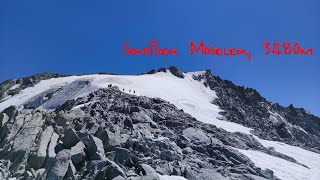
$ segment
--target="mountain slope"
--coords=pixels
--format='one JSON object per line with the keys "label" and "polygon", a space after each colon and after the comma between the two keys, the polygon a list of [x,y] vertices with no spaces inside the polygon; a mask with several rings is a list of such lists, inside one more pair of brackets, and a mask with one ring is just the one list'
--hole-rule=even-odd
{"label": "mountain slope", "polygon": [[215,91],[218,97],[212,102],[224,110],[220,113],[225,116],[230,121],[241,124],[247,127],[253,128],[255,134],[264,139],[280,141],[312,150],[320,153],[320,118],[308,113],[303,109],[294,108],[292,104],[287,108],[283,107],[278,104],[274,104],[261,97],[259,93],[254,89],[235,86],[232,82],[220,79],[220,78],[212,75],[210,71],[207,71],[203,74],[195,78],[199,80],[203,79],[205,84]]}
{"label": "mountain slope", "polygon": [[[307,113],[303,110],[291,107],[285,108],[267,101],[254,90],[240,87],[213,75],[208,71],[185,73],[174,67],[170,67],[138,76],[104,75],[91,75],[60,77],[49,79],[45,78],[27,88],[20,89],[18,94],[2,100],[0,107],[1,134],[0,155],[4,177],[41,177],[76,178],[94,176],[98,178],[114,174],[123,178],[180,178],[166,175],[178,175],[190,179],[233,179],[257,179],[262,178],[273,179],[277,177],[283,179],[318,179],[320,163],[319,146],[319,118]],[[81,159],[81,163],[73,158],[74,152]],[[0,89],[8,89],[6,83],[2,84]],[[256,167],[253,163],[262,168],[272,169],[264,171]],[[62,159],[65,164],[55,162]],[[14,174],[18,169],[22,173]],[[28,141],[21,140],[26,136]],[[19,85],[11,84],[11,88]],[[271,161],[264,161],[267,157]],[[299,146],[303,149],[291,145]]]}

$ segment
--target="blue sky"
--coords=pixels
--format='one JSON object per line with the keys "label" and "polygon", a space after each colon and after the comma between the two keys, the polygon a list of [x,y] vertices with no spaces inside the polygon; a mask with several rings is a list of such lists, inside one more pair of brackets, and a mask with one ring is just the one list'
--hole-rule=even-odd
{"label": "blue sky", "polygon": [[[138,74],[153,69],[175,65],[185,71],[193,71],[207,69],[211,69],[214,74],[226,79],[231,80],[238,85],[255,88],[265,97],[269,100],[287,106],[292,103],[297,107],[303,107],[320,117],[320,61],[319,57],[320,43],[320,1],[316,0],[301,1],[293,0],[271,0],[267,1],[243,0],[215,1],[211,0],[195,1],[178,0],[174,1],[89,1],[85,0],[53,1],[44,1],[36,0],[30,1],[16,0],[16,1],[0,1],[0,81],[27,76],[43,72],[53,72],[67,74],[74,74],[108,72],[120,74]],[[190,41],[203,42],[220,47],[248,49],[253,55],[252,59],[249,63],[245,57],[219,57],[198,55],[194,56],[189,56],[189,47]],[[267,41],[274,42],[297,42],[303,47],[308,48],[313,47],[314,56],[264,56],[264,49],[262,44]],[[177,56],[167,57],[141,56],[124,56],[122,50],[126,40],[135,48],[146,47],[151,40],[158,40],[160,47],[177,48],[181,54]]]}

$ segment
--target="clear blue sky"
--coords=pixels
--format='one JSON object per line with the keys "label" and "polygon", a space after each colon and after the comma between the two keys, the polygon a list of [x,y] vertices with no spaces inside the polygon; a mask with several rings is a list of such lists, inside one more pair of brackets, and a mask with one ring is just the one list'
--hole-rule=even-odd
{"label": "clear blue sky", "polygon": [[[320,0],[299,1],[295,0],[277,0],[259,1],[255,0],[187,1],[183,0],[167,1],[119,1],[60,0],[54,1],[30,0],[0,1],[0,81],[27,76],[43,72],[53,72],[67,74],[74,74],[108,72],[123,74],[137,74],[153,69],[175,65],[186,71],[193,71],[207,69],[211,69],[214,74],[226,79],[231,80],[238,85],[255,88],[265,97],[269,100],[287,106],[292,103],[297,107],[303,107],[319,116],[320,112],[320,21]],[[248,49],[253,55],[251,62],[247,61],[245,57],[208,57],[200,55],[194,56],[189,55],[189,45],[190,41],[198,42],[202,41],[219,47],[242,48]],[[264,41],[298,42],[304,47],[312,47],[314,51],[314,56],[264,56],[264,50],[262,45]],[[124,44],[127,40],[133,47],[145,47],[153,39],[158,40],[161,47],[177,48],[181,54],[173,57],[138,57],[124,56],[122,50]]]}

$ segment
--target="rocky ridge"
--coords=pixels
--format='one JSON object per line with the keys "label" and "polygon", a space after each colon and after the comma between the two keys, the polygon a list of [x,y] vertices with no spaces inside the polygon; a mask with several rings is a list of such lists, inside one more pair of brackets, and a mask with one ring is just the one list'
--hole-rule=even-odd
{"label": "rocky ridge", "polygon": [[63,75],[52,73],[43,73],[41,74],[40,74],[24,78],[17,79],[13,80],[7,80],[0,84],[0,102],[4,100],[9,96],[13,96],[17,94],[22,90],[28,87],[31,87],[38,83],[42,80],[50,79],[52,78],[65,77],[65,75]]}
{"label": "rocky ridge", "polygon": [[221,114],[229,121],[238,123],[254,129],[253,133],[263,139],[274,140],[305,148],[320,153],[320,118],[313,115],[301,108],[294,108],[292,104],[288,107],[284,107],[278,104],[271,103],[264,98],[255,90],[251,88],[246,88],[234,85],[231,81],[223,80],[218,76],[212,75],[211,71],[207,70],[202,74],[194,77],[195,80],[203,80],[205,86],[208,86],[217,93],[218,98],[214,100],[214,103],[224,110]]}

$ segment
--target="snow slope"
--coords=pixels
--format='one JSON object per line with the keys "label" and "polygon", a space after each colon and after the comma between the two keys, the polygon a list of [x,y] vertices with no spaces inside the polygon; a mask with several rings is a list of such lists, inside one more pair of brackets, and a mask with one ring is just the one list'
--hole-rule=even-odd
{"label": "snow slope", "polygon": [[[159,72],[155,74],[149,75],[132,76],[98,75],[72,76],[68,77],[56,78],[42,81],[33,87],[27,88],[20,93],[1,103],[0,104],[0,112],[11,105],[18,106],[27,102],[34,97],[53,88],[57,88],[69,85],[74,81],[85,80],[91,81],[91,88],[86,92],[81,92],[82,97],[99,88],[106,88],[110,84],[118,86],[120,90],[125,89],[125,92],[130,94],[143,95],[149,97],[159,97],[176,105],[179,109],[183,109],[185,112],[190,114],[197,119],[206,123],[213,124],[226,130],[232,132],[241,132],[250,133],[251,129],[235,123],[218,120],[220,110],[219,107],[211,103],[216,96],[215,92],[204,86],[202,82],[193,80],[192,75],[194,73],[187,73],[185,78],[183,79],[174,76],[170,73]],[[59,97],[59,100],[61,100],[63,97]],[[79,95],[74,98],[80,97]]]}
{"label": "snow slope", "polygon": [[[196,72],[186,73],[184,79],[173,76],[170,72],[166,73],[160,72],[159,73],[136,76],[112,75],[93,75],[75,76],[56,78],[42,81],[33,87],[27,88],[20,93],[0,103],[0,112],[11,105],[20,106],[36,96],[53,88],[57,88],[69,85],[76,80],[87,80],[91,82],[90,88],[82,92],[73,98],[84,96],[99,88],[106,88],[110,84],[117,86],[126,93],[151,97],[158,97],[168,101],[193,116],[198,120],[209,124],[213,124],[230,132],[241,132],[251,134],[251,129],[236,123],[224,121],[217,119],[222,116],[218,114],[220,111],[219,107],[211,103],[213,99],[217,97],[215,92],[204,86],[203,82],[194,80],[191,75],[195,74],[198,75],[205,72]],[[246,155],[258,166],[262,168],[268,168],[274,171],[276,176],[283,179],[297,179],[316,180],[320,179],[320,155],[303,149],[278,142],[262,140],[256,137],[265,147],[274,147],[277,151],[292,157],[301,163],[307,165],[310,169],[261,152],[248,150],[238,150]],[[71,97],[58,97],[66,100]],[[169,177],[162,177],[163,180]]]}
{"label": "snow slope", "polygon": [[44,80],[37,84],[33,87],[30,87],[23,90],[18,94],[0,103],[0,112],[4,110],[6,108],[12,105],[18,106],[27,102],[34,97],[51,89],[65,86],[78,79],[82,79],[82,77],[78,76],[70,76],[72,77],[57,78],[53,78],[48,80]]}
{"label": "snow slope", "polygon": [[163,175],[159,175],[160,179],[161,180],[188,180],[186,178],[179,176],[173,176]]}
{"label": "snow slope", "polygon": [[[299,165],[290,162],[289,161],[287,166],[284,166],[286,172],[282,172],[284,171],[283,164],[280,164],[281,166],[279,170],[274,170],[278,175],[279,177],[283,177],[283,179],[298,179],[296,180],[305,179],[312,179],[316,180],[316,179],[320,180],[320,170],[319,172],[320,164],[320,154],[305,150],[301,148],[294,146],[293,146],[280,142],[265,140],[256,137],[260,143],[264,145],[266,147],[274,147],[276,151],[285,154],[294,158],[299,162],[303,164],[308,166],[310,168],[301,167],[303,166]],[[290,174],[290,178],[286,178],[288,177],[288,169],[290,169],[292,173]],[[271,169],[271,167],[275,169],[277,167],[273,167],[275,163],[271,164],[270,164],[269,168]],[[256,160],[259,161],[259,159]],[[262,167],[264,166],[259,166]]]}

